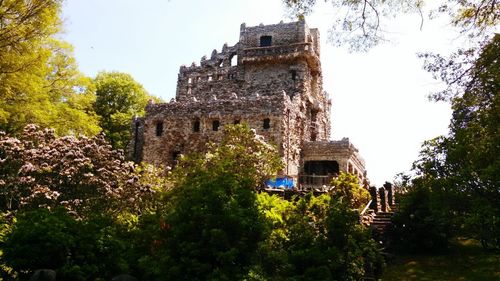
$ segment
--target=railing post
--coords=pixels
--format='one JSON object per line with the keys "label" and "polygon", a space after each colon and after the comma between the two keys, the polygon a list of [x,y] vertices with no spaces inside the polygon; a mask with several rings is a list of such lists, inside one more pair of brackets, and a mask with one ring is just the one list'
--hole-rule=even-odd
{"label": "railing post", "polygon": [[375,186],[371,186],[369,189],[369,194],[370,192],[372,203],[371,201],[370,209],[373,209],[375,212],[376,214],[379,210],[379,202],[377,194],[377,189]]}
{"label": "railing post", "polygon": [[387,192],[387,196],[388,200],[387,199],[389,206],[394,206],[395,204],[394,192],[394,188],[392,184],[388,182],[387,182],[383,185]]}
{"label": "railing post", "polygon": [[387,197],[387,192],[384,187],[380,187],[378,191],[379,191],[379,193],[381,204],[381,210],[382,212],[386,212],[388,211],[387,204],[388,206]]}

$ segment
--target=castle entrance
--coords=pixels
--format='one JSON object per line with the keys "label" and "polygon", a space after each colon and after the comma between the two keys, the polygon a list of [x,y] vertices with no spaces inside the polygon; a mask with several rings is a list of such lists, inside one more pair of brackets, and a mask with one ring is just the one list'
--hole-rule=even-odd
{"label": "castle entrance", "polygon": [[338,176],[340,170],[339,165],[337,161],[321,161],[315,160],[313,161],[306,161],[304,164],[304,173],[299,176],[299,183],[305,186],[315,187],[322,186],[329,186],[331,181],[334,177]]}

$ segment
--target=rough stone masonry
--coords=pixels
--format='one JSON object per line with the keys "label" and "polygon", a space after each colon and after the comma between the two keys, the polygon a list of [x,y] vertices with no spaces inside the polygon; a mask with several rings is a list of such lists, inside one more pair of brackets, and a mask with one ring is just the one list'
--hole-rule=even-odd
{"label": "rough stone masonry", "polygon": [[330,141],[330,116],[331,102],[327,92],[323,92],[319,33],[317,29],[308,27],[304,21],[247,27],[243,22],[240,28],[240,40],[233,46],[223,45],[221,51],[213,50],[210,57],[203,56],[199,65],[181,66],[179,70],[176,97],[168,103],[147,104],[145,117],[135,118],[132,125],[133,135],[129,151],[132,159],[158,165],[173,166],[180,154],[187,154],[204,150],[208,142],[220,139],[222,128],[229,124],[246,123],[269,142],[276,145],[286,166],[280,174],[292,177],[301,185],[320,185],[327,182],[341,171],[349,172],[357,175],[361,182],[366,182],[365,164],[358,151],[347,138],[337,141]]}

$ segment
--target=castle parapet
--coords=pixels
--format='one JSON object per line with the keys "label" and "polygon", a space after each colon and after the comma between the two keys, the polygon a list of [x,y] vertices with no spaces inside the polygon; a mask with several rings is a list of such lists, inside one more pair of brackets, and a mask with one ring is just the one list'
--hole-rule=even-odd
{"label": "castle parapet", "polygon": [[312,43],[295,43],[293,44],[278,46],[256,47],[246,48],[242,50],[242,54],[241,63],[251,62],[270,61],[293,59],[298,57],[302,57],[306,58],[309,65],[313,71],[320,71],[320,61],[318,56],[314,50]]}

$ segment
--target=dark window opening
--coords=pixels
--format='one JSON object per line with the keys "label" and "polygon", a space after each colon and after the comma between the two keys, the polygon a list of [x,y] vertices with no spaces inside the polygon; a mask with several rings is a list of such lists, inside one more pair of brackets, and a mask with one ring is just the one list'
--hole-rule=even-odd
{"label": "dark window opening", "polygon": [[239,119],[235,119],[237,120],[234,120],[233,124],[235,125],[240,124],[240,120]]}
{"label": "dark window opening", "polygon": [[297,78],[297,71],[296,70],[292,70],[291,73],[291,77],[294,82]]}
{"label": "dark window opening", "polygon": [[180,151],[173,151],[172,154],[172,160],[178,160],[179,157],[181,153]]}
{"label": "dark window opening", "polygon": [[214,120],[212,123],[212,129],[213,131],[217,131],[219,130],[220,122],[219,120]]}
{"label": "dark window opening", "polygon": [[199,132],[200,130],[200,122],[199,120],[195,120],[193,123],[193,132]]}
{"label": "dark window opening", "polygon": [[317,139],[317,134],[314,129],[311,131],[311,134],[310,141],[316,141]]}
{"label": "dark window opening", "polygon": [[260,46],[262,47],[271,46],[272,44],[272,36],[261,36],[260,39]]}
{"label": "dark window opening", "polygon": [[305,174],[310,175],[330,175],[335,176],[339,174],[339,165],[337,161],[306,161],[304,166],[304,170]]}
{"label": "dark window opening", "polygon": [[162,135],[163,133],[163,122],[158,122],[156,125],[156,136],[158,136],[158,137]]}
{"label": "dark window opening", "polygon": [[269,118],[265,118],[263,121],[263,129],[269,129],[270,127],[270,120]]}

